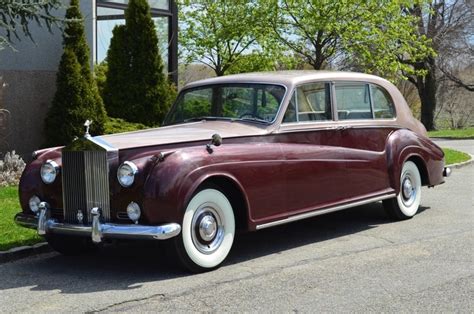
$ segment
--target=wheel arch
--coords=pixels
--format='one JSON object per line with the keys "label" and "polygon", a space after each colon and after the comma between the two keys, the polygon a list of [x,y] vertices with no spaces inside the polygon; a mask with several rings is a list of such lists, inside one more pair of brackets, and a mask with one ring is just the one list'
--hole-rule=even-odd
{"label": "wheel arch", "polygon": [[195,181],[193,185],[187,190],[183,200],[181,208],[185,209],[187,205],[194,195],[205,186],[213,186],[221,190],[228,199],[231,204],[234,211],[236,225],[236,229],[245,231],[249,230],[249,203],[242,186],[236,178],[228,174],[222,173],[215,173],[206,175]]}
{"label": "wheel arch", "polygon": [[410,161],[414,162],[418,169],[420,173],[422,183],[422,187],[423,186],[429,185],[429,178],[427,168],[425,163],[422,157],[414,154],[410,156],[404,161]]}

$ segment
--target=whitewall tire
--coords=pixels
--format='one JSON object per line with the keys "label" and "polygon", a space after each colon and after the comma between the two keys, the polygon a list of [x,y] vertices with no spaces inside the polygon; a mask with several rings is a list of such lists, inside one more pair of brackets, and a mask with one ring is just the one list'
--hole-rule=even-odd
{"label": "whitewall tire", "polygon": [[422,182],[420,173],[415,163],[411,161],[406,161],[403,166],[400,177],[400,191],[396,198],[384,201],[383,204],[388,214],[395,219],[400,220],[412,218],[418,211],[421,201],[421,190]]}
{"label": "whitewall tire", "polygon": [[233,244],[235,233],[235,221],[233,209],[231,204],[227,197],[219,190],[212,188],[207,188],[200,191],[193,196],[186,208],[183,218],[181,236],[177,237],[175,242],[179,259],[186,268],[194,272],[201,272],[211,270],[217,268],[225,259],[229,253]]}

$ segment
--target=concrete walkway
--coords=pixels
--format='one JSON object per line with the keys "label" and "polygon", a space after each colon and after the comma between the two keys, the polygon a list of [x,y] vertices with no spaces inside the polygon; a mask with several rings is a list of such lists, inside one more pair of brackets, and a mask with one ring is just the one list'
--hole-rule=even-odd
{"label": "concrete walkway", "polygon": [[460,140],[438,139],[432,139],[435,143],[441,147],[455,149],[469,154],[474,155],[474,140],[472,139]]}

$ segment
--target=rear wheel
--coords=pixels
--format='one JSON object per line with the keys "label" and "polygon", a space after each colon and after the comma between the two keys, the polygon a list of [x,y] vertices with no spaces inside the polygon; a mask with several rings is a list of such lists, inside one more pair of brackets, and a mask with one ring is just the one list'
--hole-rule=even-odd
{"label": "rear wheel", "polygon": [[184,214],[182,229],[180,236],[174,239],[175,248],[179,259],[183,266],[193,272],[202,272],[211,270],[217,268],[224,261],[231,249],[234,240],[235,232],[235,221],[233,209],[229,200],[222,192],[217,189],[211,188],[201,190],[195,194],[189,203]]}
{"label": "rear wheel", "polygon": [[398,220],[402,220],[412,218],[418,211],[421,200],[421,177],[418,168],[414,162],[410,161],[406,161],[403,166],[400,178],[400,191],[396,198],[383,201],[383,204],[385,209],[391,218]]}
{"label": "rear wheel", "polygon": [[89,238],[78,237],[66,236],[50,235],[46,237],[46,239],[49,245],[56,251],[64,255],[69,256],[86,255],[94,252],[97,250],[97,246],[93,244]]}

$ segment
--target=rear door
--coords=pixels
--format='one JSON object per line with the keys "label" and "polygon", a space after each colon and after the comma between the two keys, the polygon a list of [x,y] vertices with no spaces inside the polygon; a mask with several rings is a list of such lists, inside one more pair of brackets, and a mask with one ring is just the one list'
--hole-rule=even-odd
{"label": "rear door", "polygon": [[337,116],[341,139],[341,147],[345,147],[346,170],[346,179],[350,185],[349,198],[368,197],[382,193],[389,188],[388,168],[385,149],[387,138],[394,128],[390,123],[385,124],[382,120],[393,121],[395,115],[393,103],[387,92],[383,88],[376,85],[364,82],[335,82],[335,99],[337,110]]}

